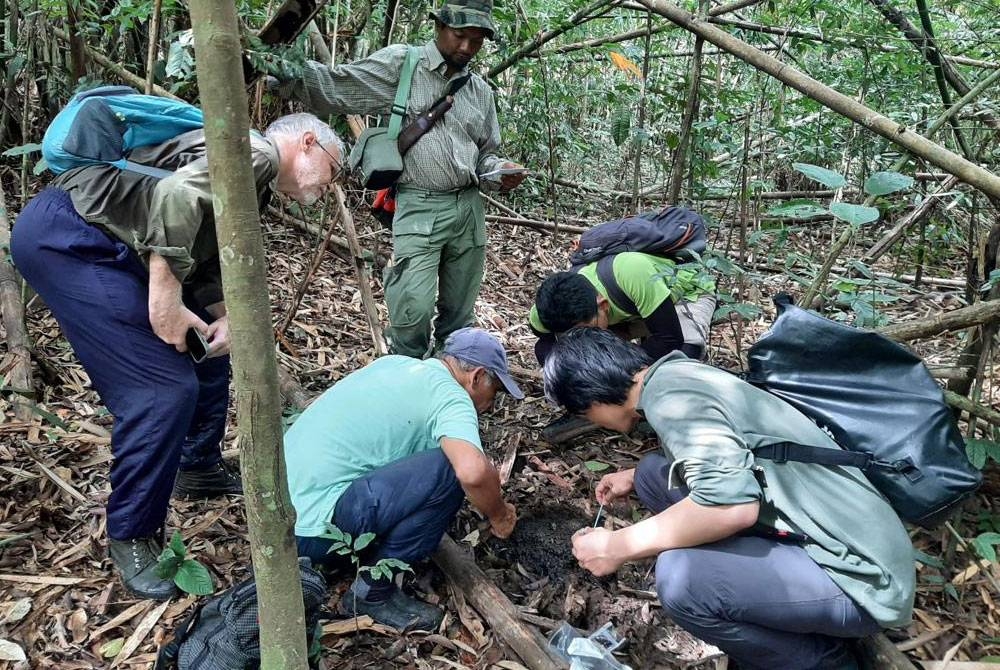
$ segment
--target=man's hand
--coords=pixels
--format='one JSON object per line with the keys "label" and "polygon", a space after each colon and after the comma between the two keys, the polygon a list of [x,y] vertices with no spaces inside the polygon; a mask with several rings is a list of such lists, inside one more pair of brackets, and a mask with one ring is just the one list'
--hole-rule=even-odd
{"label": "man's hand", "polygon": [[207,341],[209,345],[209,358],[219,357],[229,354],[231,342],[227,315],[223,315],[208,325]]}
{"label": "man's hand", "polygon": [[[519,186],[526,176],[528,172],[523,172],[516,174],[510,174],[502,175],[500,180],[501,186],[501,191],[506,192],[511,190]],[[521,168],[522,166],[512,162],[505,162],[502,166],[503,169]]]}
{"label": "man's hand", "polygon": [[613,532],[602,528],[584,528],[574,533],[572,538],[573,554],[580,566],[596,576],[603,576],[613,573],[621,566],[624,561],[613,554],[611,543]]}
{"label": "man's hand", "polygon": [[597,485],[595,491],[597,500],[600,504],[607,505],[621,498],[628,496],[634,489],[634,484],[635,468],[603,476]]}
{"label": "man's hand", "polygon": [[187,352],[185,339],[188,328],[193,328],[206,337],[209,333],[209,326],[184,305],[181,298],[181,285],[172,273],[166,261],[156,253],[151,253],[149,257],[149,270],[150,274],[148,303],[149,319],[152,330],[163,341],[174,346],[178,352]]}
{"label": "man's hand", "polygon": [[516,510],[513,504],[509,503],[504,503],[504,514],[499,518],[491,518],[490,521],[492,534],[500,539],[507,539],[512,533],[516,524],[517,519]]}

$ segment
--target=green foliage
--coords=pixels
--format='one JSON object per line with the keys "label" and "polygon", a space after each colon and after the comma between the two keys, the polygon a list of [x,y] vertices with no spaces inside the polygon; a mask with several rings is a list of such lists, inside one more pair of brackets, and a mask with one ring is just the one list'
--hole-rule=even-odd
{"label": "green foliage", "polygon": [[846,179],[840,174],[826,168],[806,163],[793,163],[792,167],[808,177],[832,189],[837,189],[846,185]]}
{"label": "green foliage", "polygon": [[622,146],[629,138],[633,115],[631,110],[623,107],[616,114],[612,119],[610,132],[613,140],[618,147]]}
{"label": "green foliage", "polygon": [[997,558],[995,545],[1000,544],[1000,533],[994,532],[987,532],[979,535],[971,541],[972,546],[980,557],[992,563],[997,563]]}
{"label": "green foliage", "polygon": [[187,593],[194,595],[210,595],[214,590],[214,585],[210,574],[206,567],[198,561],[187,557],[188,553],[179,532],[175,531],[170,541],[160,554],[155,570],[156,575],[162,579],[172,579],[178,588]]}
{"label": "green foliage", "polygon": [[966,453],[971,463],[978,469],[983,470],[988,459],[992,459],[995,462],[1000,462],[1000,443],[990,440],[970,438],[966,440]]}
{"label": "green foliage", "polygon": [[40,152],[42,147],[40,143],[29,143],[18,146],[8,149],[1,154],[3,156],[20,156],[33,153]]}
{"label": "green foliage", "polygon": [[782,204],[769,208],[765,213],[766,215],[790,219],[807,219],[823,215],[829,214],[829,210],[814,201],[806,199],[794,199]]}
{"label": "green foliage", "polygon": [[855,226],[861,225],[877,221],[880,215],[879,210],[875,208],[862,205],[840,202],[835,202],[830,205],[830,213],[837,218]]}
{"label": "green foliage", "polygon": [[863,188],[866,193],[877,196],[884,195],[912,187],[914,180],[912,177],[895,172],[885,171],[873,173],[867,180],[865,180]]}
{"label": "green foliage", "polygon": [[604,462],[593,460],[584,462],[584,467],[588,470],[595,473],[604,471],[610,468],[611,466]]}

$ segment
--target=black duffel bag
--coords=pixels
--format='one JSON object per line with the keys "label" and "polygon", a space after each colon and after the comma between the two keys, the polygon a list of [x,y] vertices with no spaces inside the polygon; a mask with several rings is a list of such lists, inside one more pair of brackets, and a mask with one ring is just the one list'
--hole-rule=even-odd
{"label": "black duffel bag", "polygon": [[983,475],[968,461],[963,438],[936,382],[918,357],[883,335],[841,324],[794,305],[785,293],[773,298],[779,312],[775,323],[750,349],[747,381],[778,396],[809,417],[830,434],[844,451],[786,443],[768,445],[754,451],[756,458],[859,467],[904,520],[930,528],[946,519],[956,506],[978,489]]}

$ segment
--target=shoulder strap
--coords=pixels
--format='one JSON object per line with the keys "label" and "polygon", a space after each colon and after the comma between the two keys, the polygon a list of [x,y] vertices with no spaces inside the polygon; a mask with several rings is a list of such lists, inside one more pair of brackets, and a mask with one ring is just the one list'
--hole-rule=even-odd
{"label": "shoulder strap", "polygon": [[597,274],[599,279],[604,286],[608,294],[608,298],[616,306],[620,309],[630,314],[638,316],[639,314],[638,308],[630,297],[623,291],[618,283],[614,273],[613,265],[616,255],[602,257],[598,262],[597,267]]}
{"label": "shoulder strap", "polygon": [[388,139],[393,140],[398,138],[402,123],[405,114],[414,72],[419,61],[418,47],[409,46],[407,55],[400,73],[400,77],[392,109],[387,133]]}
{"label": "shoulder strap", "polygon": [[151,166],[140,164],[125,159],[123,170],[132,172],[160,179],[166,178],[172,175],[172,171]]}
{"label": "shoulder strap", "polygon": [[763,458],[779,463],[789,461],[818,464],[828,466],[839,466],[856,467],[866,472],[874,463],[871,455],[866,453],[811,446],[803,445],[791,442],[780,442],[755,448],[753,453],[756,458]]}

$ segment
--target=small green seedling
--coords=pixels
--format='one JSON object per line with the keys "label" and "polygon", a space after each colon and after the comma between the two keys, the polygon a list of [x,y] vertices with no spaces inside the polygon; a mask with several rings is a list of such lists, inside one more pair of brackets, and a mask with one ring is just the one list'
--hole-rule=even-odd
{"label": "small green seedling", "polygon": [[158,558],[158,563],[155,569],[156,575],[162,579],[172,579],[178,588],[187,593],[194,595],[210,595],[214,590],[214,585],[210,574],[206,567],[197,560],[187,557],[187,551],[179,532],[175,531],[170,541]]}

